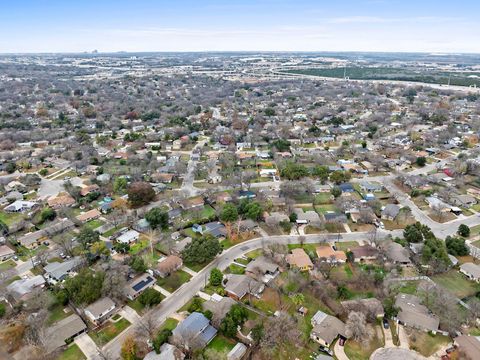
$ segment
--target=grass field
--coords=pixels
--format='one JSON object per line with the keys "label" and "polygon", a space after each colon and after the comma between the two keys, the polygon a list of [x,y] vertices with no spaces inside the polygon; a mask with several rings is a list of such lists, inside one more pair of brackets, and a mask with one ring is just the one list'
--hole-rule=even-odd
{"label": "grass field", "polygon": [[384,345],[383,340],[378,337],[379,336],[374,336],[367,346],[366,346],[361,343],[356,342],[352,340],[346,341],[344,349],[346,354],[350,359],[361,360],[368,360],[373,352]]}
{"label": "grass field", "polygon": [[1,221],[6,224],[5,225],[9,226],[13,224],[22,220],[23,218],[23,214],[19,213],[12,213],[0,212],[0,221]]}
{"label": "grass field", "polygon": [[99,330],[90,332],[89,335],[94,341],[97,345],[102,346],[106,344],[113,339],[118,335],[130,325],[129,321],[125,319],[121,319],[115,322],[109,322]]}
{"label": "grass field", "polygon": [[72,312],[69,308],[66,313],[64,310],[66,308],[62,305],[58,305],[50,309],[50,314],[47,322],[51,325],[52,324],[69,316]]}
{"label": "grass field", "polygon": [[80,349],[76,344],[73,344],[70,346],[62,353],[55,359],[57,360],[82,360],[87,359],[86,357]]}
{"label": "grass field", "polygon": [[355,241],[350,241],[346,242],[336,242],[335,245],[338,251],[347,251],[350,249],[351,249],[355,248],[359,246],[359,243]]}
{"label": "grass field", "polygon": [[167,318],[163,324],[159,327],[159,332],[163,330],[169,330],[173,331],[176,327],[178,323],[178,320],[171,318]]}
{"label": "grass field", "polygon": [[241,275],[245,273],[245,268],[242,267],[236,264],[231,264],[228,269],[231,274],[236,274]]}
{"label": "grass field", "polygon": [[8,260],[0,263],[0,271],[3,271],[8,270],[15,267],[16,265],[15,261],[14,261],[11,259]]}
{"label": "grass field", "polygon": [[442,274],[433,276],[432,279],[436,283],[452,293],[461,299],[470,296],[474,295],[479,289],[479,285],[469,280],[459,272],[454,270],[451,270]]}
{"label": "grass field", "polygon": [[189,274],[182,270],[179,270],[175,272],[164,278],[160,278],[157,280],[157,284],[161,287],[170,292],[174,292],[177,289],[183,284],[189,281],[191,277]]}
{"label": "grass field", "polygon": [[216,350],[217,351],[226,355],[234,347],[236,343],[234,340],[226,338],[226,337],[222,335],[218,335],[208,344],[207,348]]}
{"label": "grass field", "polygon": [[427,357],[431,356],[443,346],[451,342],[451,340],[449,337],[437,334],[436,336],[426,332],[408,329],[406,334],[408,335],[410,348],[418,352],[424,356]]}

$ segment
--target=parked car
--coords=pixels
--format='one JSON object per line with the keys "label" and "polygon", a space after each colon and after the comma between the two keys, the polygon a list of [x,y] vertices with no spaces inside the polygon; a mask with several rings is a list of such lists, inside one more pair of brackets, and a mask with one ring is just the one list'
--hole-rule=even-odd
{"label": "parked car", "polygon": [[390,326],[388,320],[384,318],[383,319],[383,325],[384,329],[389,329]]}
{"label": "parked car", "polygon": [[43,244],[47,246],[49,246],[50,243],[48,241],[44,241]]}

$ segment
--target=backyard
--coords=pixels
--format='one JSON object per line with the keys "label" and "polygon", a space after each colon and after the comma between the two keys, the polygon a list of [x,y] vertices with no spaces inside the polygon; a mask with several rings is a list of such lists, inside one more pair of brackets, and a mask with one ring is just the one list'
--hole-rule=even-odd
{"label": "backyard", "polygon": [[445,273],[433,276],[432,280],[436,283],[452,293],[461,299],[474,295],[479,289],[479,285],[469,280],[459,272],[455,270],[451,270]]}

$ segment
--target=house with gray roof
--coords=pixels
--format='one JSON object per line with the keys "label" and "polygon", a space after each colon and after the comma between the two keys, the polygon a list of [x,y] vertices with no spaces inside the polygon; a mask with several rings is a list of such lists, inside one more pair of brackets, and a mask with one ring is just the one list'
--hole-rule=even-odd
{"label": "house with gray roof", "polygon": [[388,220],[393,221],[398,215],[400,211],[400,207],[398,205],[392,204],[387,204],[383,209],[381,213],[381,218],[385,220]]}
{"label": "house with gray roof", "polygon": [[262,277],[262,282],[267,283],[278,275],[279,271],[279,266],[271,260],[266,258],[265,256],[259,256],[247,264],[245,271],[246,274],[255,277],[258,275]]}
{"label": "house with gray roof", "polygon": [[217,329],[210,325],[210,321],[201,313],[197,312],[193,312],[188,317],[178,324],[172,333],[173,338],[184,345],[188,350],[197,350],[203,348],[210,343],[217,333]]}
{"label": "house with gray roof", "polygon": [[265,288],[265,285],[248,276],[244,275],[230,274],[225,277],[224,281],[225,287],[225,292],[231,297],[236,300],[242,299],[245,295],[250,294],[258,298],[259,298],[261,294]]}
{"label": "house with gray roof", "polygon": [[473,263],[465,263],[460,266],[460,270],[459,271],[469,278],[471,280],[478,282],[480,281],[480,266]]}
{"label": "house with gray roof", "polygon": [[439,324],[439,318],[430,312],[427,307],[422,304],[420,298],[414,295],[400,293],[396,296],[395,305],[399,310],[396,319],[401,324],[425,331],[430,331],[434,333],[438,330]]}
{"label": "house with gray roof", "polygon": [[41,275],[37,275],[31,278],[17,280],[13,282],[7,286],[7,290],[8,294],[12,297],[14,301],[26,300],[33,291],[38,288],[43,288],[45,283],[45,279]]}
{"label": "house with gray roof", "polygon": [[340,338],[346,339],[345,330],[345,325],[342,321],[335,317],[327,314],[321,311],[317,311],[311,320],[312,329],[310,334],[310,338],[323,346],[327,348],[331,346],[337,337],[342,337]]}
{"label": "house with gray roof", "polygon": [[129,300],[133,300],[139,296],[142,292],[148,288],[155,286],[155,279],[149,273],[145,273],[138,276],[131,280],[125,285],[124,290],[125,295]]}
{"label": "house with gray roof", "polygon": [[69,276],[71,272],[72,272],[78,268],[82,265],[82,259],[79,257],[74,257],[74,258],[67,260],[63,262],[59,262],[55,261],[48,264],[44,267],[45,275],[47,281],[51,284],[55,284],[64,280]]}
{"label": "house with gray roof", "polygon": [[67,345],[67,341],[69,341],[78,335],[86,331],[87,327],[81,318],[77,314],[73,314],[57,322],[52,326],[46,330],[45,341],[45,346],[48,353],[52,352],[57,349],[63,346]]}
{"label": "house with gray roof", "polygon": [[227,360],[240,360],[246,355],[247,351],[247,346],[240,342],[238,342],[230,351],[227,355]]}
{"label": "house with gray roof", "polygon": [[85,314],[94,324],[99,325],[102,323],[112,315],[116,308],[115,303],[108,297],[103,297],[88,306],[83,310]]}
{"label": "house with gray roof", "polygon": [[411,264],[411,260],[410,259],[408,250],[401,245],[395,242],[389,242],[388,244],[384,245],[384,250],[385,248],[387,258],[396,264],[407,265]]}

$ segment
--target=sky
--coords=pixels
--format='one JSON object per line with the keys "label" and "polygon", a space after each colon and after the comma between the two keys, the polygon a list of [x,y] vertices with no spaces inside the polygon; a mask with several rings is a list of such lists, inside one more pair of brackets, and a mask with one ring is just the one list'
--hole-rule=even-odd
{"label": "sky", "polygon": [[106,52],[126,51],[130,52],[149,51],[386,51],[391,52],[480,53],[480,0],[474,0],[285,0],[203,0],[190,1],[172,0],[0,0],[0,53],[73,52],[93,51]]}

